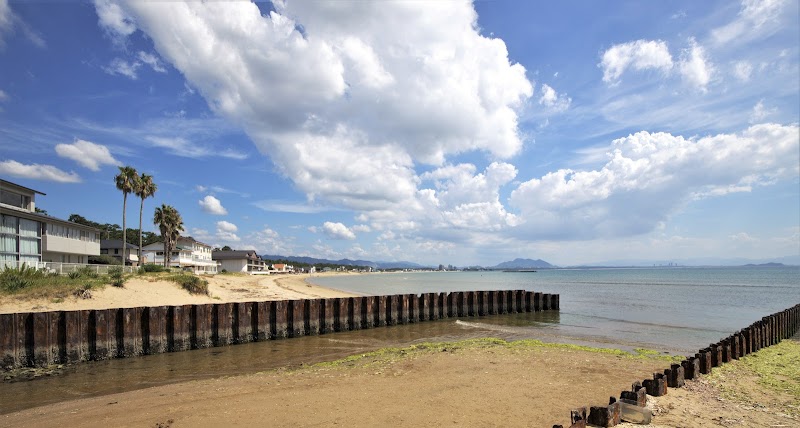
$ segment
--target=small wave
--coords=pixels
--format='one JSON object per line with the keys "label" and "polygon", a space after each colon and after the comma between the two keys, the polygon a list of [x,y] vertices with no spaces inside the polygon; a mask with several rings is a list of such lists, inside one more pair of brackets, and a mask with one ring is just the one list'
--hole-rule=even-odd
{"label": "small wave", "polygon": [[582,313],[577,313],[563,312],[562,310],[561,314],[566,315],[571,315],[588,318],[600,319],[614,322],[662,328],[688,330],[706,332],[712,332],[726,334],[730,332],[706,328],[701,328],[679,325],[668,324],[629,320],[593,315],[589,315]]}

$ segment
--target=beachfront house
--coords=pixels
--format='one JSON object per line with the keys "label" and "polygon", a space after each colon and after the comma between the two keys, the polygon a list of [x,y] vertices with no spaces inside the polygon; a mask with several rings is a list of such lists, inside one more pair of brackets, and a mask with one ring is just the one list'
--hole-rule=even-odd
{"label": "beachfront house", "polygon": [[36,211],[35,199],[37,194],[45,196],[42,192],[0,179],[0,268],[21,266],[24,262],[27,266],[44,267],[49,263],[53,264],[55,270],[60,272],[60,264],[87,264],[89,256],[100,254],[100,230],[94,228],[53,217]]}
{"label": "beachfront house", "polygon": [[268,274],[270,273],[264,261],[252,250],[233,250],[231,251],[213,251],[211,256],[213,260],[219,263],[219,268],[228,272],[237,272],[255,274]]}
{"label": "beachfront house", "polygon": [[[218,263],[212,259],[212,247],[191,237],[180,237],[169,258],[169,266],[179,268],[199,274],[216,274],[218,271]],[[164,246],[163,242],[156,242],[142,247],[143,258],[147,259],[147,263],[162,265],[164,264]]]}
{"label": "beachfront house", "polygon": [[[100,239],[100,255],[107,255],[115,258],[121,262],[122,260],[122,240],[114,239]],[[126,244],[126,265],[135,266],[139,265],[138,254],[138,246],[128,243]]]}
{"label": "beachfront house", "polygon": [[293,273],[294,271],[294,266],[282,263],[278,263],[271,265],[270,269],[275,273]]}

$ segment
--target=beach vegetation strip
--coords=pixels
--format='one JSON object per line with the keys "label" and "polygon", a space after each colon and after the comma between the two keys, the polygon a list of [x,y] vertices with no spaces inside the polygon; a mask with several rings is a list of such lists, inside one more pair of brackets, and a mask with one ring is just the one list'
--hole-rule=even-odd
{"label": "beach vegetation strip", "polygon": [[314,364],[312,368],[330,368],[363,365],[367,366],[384,364],[428,354],[447,352],[454,353],[481,350],[501,350],[513,352],[528,352],[540,350],[566,350],[588,352],[628,359],[643,359],[670,362],[676,362],[682,360],[682,356],[665,355],[657,351],[641,348],[637,348],[633,353],[618,349],[592,347],[581,345],[543,342],[538,340],[529,339],[512,341],[496,338],[476,338],[450,342],[425,342],[404,347],[388,347],[369,352],[353,355],[337,360]]}
{"label": "beach vegetation strip", "polygon": [[0,297],[5,297],[25,300],[42,299],[46,301],[57,302],[72,297],[76,298],[91,299],[93,291],[99,291],[109,285],[117,287],[124,287],[125,282],[130,278],[139,277],[151,282],[162,281],[173,282],[191,294],[209,295],[208,281],[200,276],[187,272],[174,273],[168,270],[164,271],[157,269],[141,269],[136,273],[123,273],[121,266],[112,266],[105,274],[99,273],[90,266],[86,266],[63,275],[56,273],[49,273],[43,270],[23,265],[17,268],[7,268],[0,270]]}
{"label": "beach vegetation strip", "polygon": [[[719,389],[723,398],[738,402],[746,405],[777,407],[796,417],[800,417],[800,340],[789,339],[761,350],[717,369],[708,377],[708,381]],[[754,382],[758,387],[754,387]]]}
{"label": "beach vegetation strip", "polygon": [[108,275],[99,274],[90,269],[81,269],[71,272],[67,275],[61,275],[47,272],[23,265],[18,268],[7,268],[0,271],[0,295],[12,296],[27,299],[45,298],[50,299],[62,299],[73,296],[82,297],[90,296],[91,290],[98,289],[113,282],[113,278]]}

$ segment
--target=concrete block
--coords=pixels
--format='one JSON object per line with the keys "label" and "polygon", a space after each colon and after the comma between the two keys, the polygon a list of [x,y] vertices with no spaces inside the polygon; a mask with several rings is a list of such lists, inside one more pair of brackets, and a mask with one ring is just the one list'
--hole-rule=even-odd
{"label": "concrete block", "polygon": [[612,396],[613,402],[606,406],[591,406],[589,415],[587,419],[588,424],[604,427],[612,427],[618,425],[621,421],[621,416],[619,404]]}
{"label": "concrete block", "polygon": [[693,379],[699,376],[700,372],[700,359],[697,357],[687,357],[681,364],[684,369],[684,377],[689,380]]}
{"label": "concrete block", "polygon": [[579,407],[581,408],[572,409],[570,412],[570,428],[585,428],[587,421],[587,407]]}
{"label": "concrete block", "polygon": [[653,379],[647,379],[642,382],[643,387],[647,390],[647,394],[655,397],[662,396],[667,394],[667,380],[665,375],[660,373],[654,373]]}
{"label": "concrete block", "polygon": [[685,383],[685,373],[684,369],[681,364],[671,364],[670,369],[666,369],[664,373],[666,375],[668,387],[677,388],[683,387]]}
{"label": "concrete block", "polygon": [[645,407],[647,403],[646,389],[639,387],[638,389],[630,391],[622,391],[620,397],[622,399],[628,400],[636,403],[640,407]]}
{"label": "concrete block", "polygon": [[709,346],[711,353],[711,363],[712,367],[719,367],[722,363],[722,346],[719,344],[712,344]]}

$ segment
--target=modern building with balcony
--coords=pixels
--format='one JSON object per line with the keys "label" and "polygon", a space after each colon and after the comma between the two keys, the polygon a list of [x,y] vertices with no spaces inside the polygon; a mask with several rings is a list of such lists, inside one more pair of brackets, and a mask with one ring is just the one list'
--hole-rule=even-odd
{"label": "modern building with balcony", "polygon": [[36,212],[35,199],[37,194],[45,196],[42,192],[0,179],[0,267],[17,267],[24,263],[29,266],[42,266],[44,262],[87,264],[89,256],[100,254],[100,231],[94,228],[60,219]]}
{"label": "modern building with balcony", "polygon": [[255,274],[269,274],[270,272],[265,262],[252,250],[234,250],[230,251],[212,251],[212,259],[220,263],[220,268],[228,272],[237,272]]}
{"label": "modern building with balcony", "polygon": [[[216,274],[218,271],[218,263],[212,259],[212,247],[199,241],[191,237],[180,237],[175,248],[173,249],[168,262],[169,266],[191,271],[197,274]],[[142,256],[150,264],[164,265],[164,242],[156,242],[142,247]]]}

